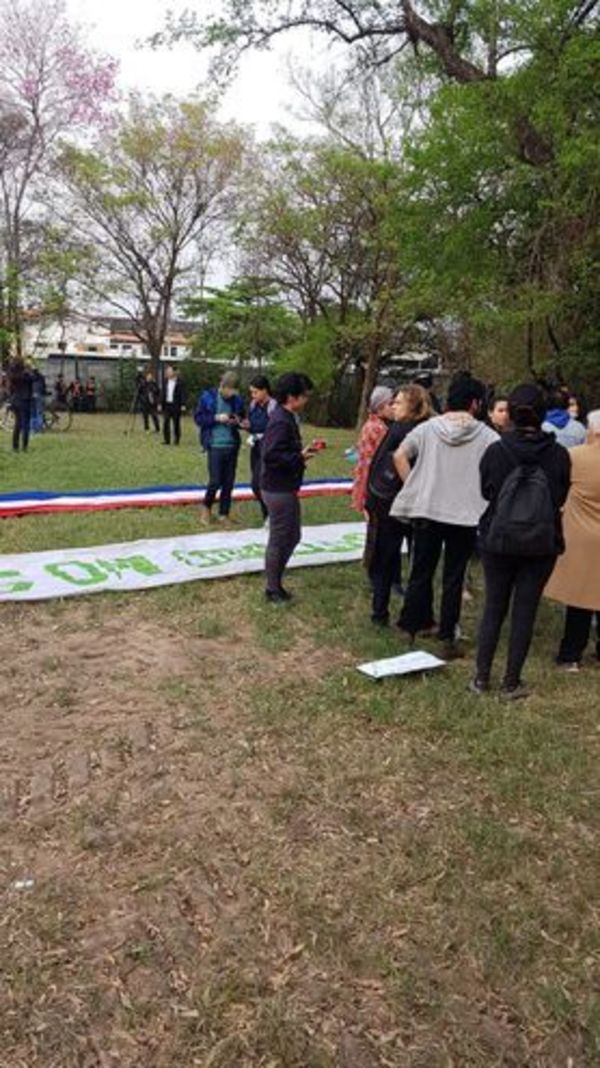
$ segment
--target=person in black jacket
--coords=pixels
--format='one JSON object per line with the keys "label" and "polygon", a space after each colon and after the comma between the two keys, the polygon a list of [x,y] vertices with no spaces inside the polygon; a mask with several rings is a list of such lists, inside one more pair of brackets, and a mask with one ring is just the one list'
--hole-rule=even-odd
{"label": "person in black jacket", "polygon": [[18,452],[21,443],[24,453],[28,449],[30,430],[33,388],[33,375],[22,358],[17,358],[9,365],[8,376],[8,383],[9,403],[14,415],[14,422],[12,440],[13,451]]}
{"label": "person in black jacket", "polygon": [[301,518],[298,494],[303,478],[306,462],[315,453],[311,446],[303,448],[297,417],[306,405],[312,385],[307,376],[293,372],[281,376],[276,384],[273,396],[277,403],[268,421],[262,441],[260,486],[262,498],[268,510],[269,532],[265,560],[267,601],[274,603],[288,601],[292,595],[282,587],[283,572],[301,537]]}
{"label": "person in black jacket", "polygon": [[167,365],[165,373],[165,378],[162,391],[161,402],[163,417],[163,444],[171,445],[171,427],[172,425],[175,445],[179,445],[181,437],[181,416],[184,405],[184,397],[183,386],[178,374],[172,365]]}
{"label": "person in black jacket", "polygon": [[[505,699],[517,699],[528,695],[521,678],[521,672],[529,649],[539,602],[559,554],[564,551],[560,510],[566,499],[570,483],[570,458],[567,450],[556,442],[554,435],[540,430],[545,412],[544,397],[538,386],[526,384],[518,387],[509,396],[509,407],[514,430],[505,433],[500,441],[489,446],[480,463],[482,494],[490,503],[480,523],[481,555],[485,579],[485,606],[479,632],[475,676],[470,687],[475,693],[489,690],[492,665],[502,625],[512,600],[511,624],[507,662],[501,693]],[[549,540],[554,546],[539,555],[530,555],[535,546],[528,545],[528,554],[490,552],[491,529],[501,490],[506,479],[520,465],[541,469],[545,476],[553,515],[554,532],[549,524]]]}
{"label": "person in black jacket", "polygon": [[371,462],[366,489],[366,509],[369,515],[365,559],[372,588],[372,605],[371,622],[385,626],[389,624],[389,606],[392,587],[401,584],[401,554],[402,544],[405,540],[410,545],[412,530],[411,525],[389,516],[391,504],[402,488],[402,483],[393,463],[393,454],[410,431],[419,423],[432,416],[433,410],[428,391],[420,385],[408,385],[399,390],[393,402],[394,421],[378,448]]}

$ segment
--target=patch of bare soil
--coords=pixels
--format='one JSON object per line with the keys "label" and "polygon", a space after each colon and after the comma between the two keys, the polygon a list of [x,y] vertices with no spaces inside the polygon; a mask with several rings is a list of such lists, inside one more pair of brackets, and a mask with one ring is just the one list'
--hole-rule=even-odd
{"label": "patch of bare soil", "polygon": [[[338,731],[318,718],[286,727],[287,705],[344,663],[344,653],[314,646],[301,630],[293,648],[268,656],[241,619],[225,637],[197,638],[171,620],[143,617],[141,600],[116,608],[108,601],[75,603],[55,613],[39,605],[0,618],[3,711],[0,717],[0,1068],[435,1068],[448,1065],[543,1065],[526,1052],[521,1021],[482,995],[477,963],[455,961],[438,888],[449,863],[443,832],[444,819],[456,799],[451,781],[424,782],[409,749],[380,726],[343,720]],[[281,729],[256,715],[256,695],[280,693]],[[445,958],[429,947],[429,930],[441,929]],[[443,999],[451,1010],[442,1021]]]}

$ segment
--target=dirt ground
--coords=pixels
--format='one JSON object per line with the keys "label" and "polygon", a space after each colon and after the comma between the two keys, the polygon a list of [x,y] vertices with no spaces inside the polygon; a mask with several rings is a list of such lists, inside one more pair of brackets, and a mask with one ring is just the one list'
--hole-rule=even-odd
{"label": "dirt ground", "polygon": [[464,784],[445,773],[432,742],[428,759],[439,762],[435,783],[407,739],[376,721],[286,715],[286,705],[315,688],[315,702],[346,654],[311,642],[309,624],[290,646],[269,657],[239,617],[228,632],[196,633],[157,612],[155,601],[141,597],[118,602],[103,598],[75,603],[7,609],[0,619],[3,709],[0,718],[0,893],[0,1067],[7,1068],[431,1068],[495,1065],[579,1065],[580,1040],[549,1034],[524,1017],[526,999],[514,1004],[508,975],[504,989],[484,974],[480,958],[466,950],[472,917],[449,920],[443,882],[453,866],[444,823],[472,803]]}

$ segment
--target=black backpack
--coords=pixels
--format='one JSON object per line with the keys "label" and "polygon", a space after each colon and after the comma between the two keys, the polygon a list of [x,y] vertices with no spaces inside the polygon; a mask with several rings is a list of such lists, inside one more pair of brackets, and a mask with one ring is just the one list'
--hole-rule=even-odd
{"label": "black backpack", "polygon": [[[534,463],[520,463],[514,467],[503,483],[497,498],[496,505],[484,541],[484,550],[503,555],[518,555],[528,557],[538,557],[554,555],[557,549],[555,509],[547,476],[541,467]],[[504,449],[512,455],[503,441]]]}
{"label": "black backpack", "polygon": [[370,465],[367,483],[367,506],[374,506],[386,504],[390,505],[402,487],[402,482],[393,462],[394,450],[390,448],[390,436],[393,431],[389,430],[378,446]]}

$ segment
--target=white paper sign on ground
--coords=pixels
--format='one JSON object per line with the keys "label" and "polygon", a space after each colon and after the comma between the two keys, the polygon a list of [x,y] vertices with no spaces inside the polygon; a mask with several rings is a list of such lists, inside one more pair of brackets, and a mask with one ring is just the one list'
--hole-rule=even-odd
{"label": "white paper sign on ground", "polygon": [[[261,528],[232,532],[218,532],[162,539],[144,540],[128,543],[0,556],[0,601],[29,601],[110,591],[134,590],[261,571],[264,565],[264,555],[268,532]],[[354,561],[362,557],[366,524],[358,522],[305,527],[301,541],[290,563],[291,568]]]}
{"label": "white paper sign on ground", "polygon": [[357,669],[364,674],[376,680],[383,678],[430,670],[445,666],[446,662],[425,651],[416,651],[359,665]]}

